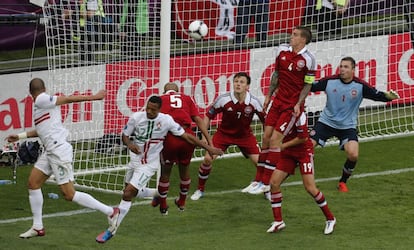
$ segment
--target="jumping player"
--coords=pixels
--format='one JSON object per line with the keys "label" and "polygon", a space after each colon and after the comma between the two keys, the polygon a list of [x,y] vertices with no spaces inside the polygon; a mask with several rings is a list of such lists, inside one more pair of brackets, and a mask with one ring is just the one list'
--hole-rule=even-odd
{"label": "jumping player", "polygon": [[[308,28],[301,26],[297,26],[292,32],[289,45],[283,44],[279,46],[275,62],[275,70],[272,76],[270,87],[265,99],[264,106],[266,110],[273,95],[274,95],[273,101],[266,118],[264,133],[262,140],[262,149],[259,157],[256,179],[252,183],[249,192],[258,194],[269,191],[269,180],[278,160],[283,139],[289,132],[304,109],[304,101],[314,81],[317,64],[314,56],[309,50],[306,45],[310,43],[312,36],[311,32]],[[257,179],[260,175],[263,179]],[[270,140],[273,135],[274,140]]]}

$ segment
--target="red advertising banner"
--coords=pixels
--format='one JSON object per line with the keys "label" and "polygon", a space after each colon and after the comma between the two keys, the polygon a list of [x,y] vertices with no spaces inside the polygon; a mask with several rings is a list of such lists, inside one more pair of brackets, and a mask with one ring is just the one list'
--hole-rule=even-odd
{"label": "red advertising banner", "polygon": [[391,89],[397,90],[401,98],[399,101],[401,103],[414,103],[414,52],[411,41],[409,32],[403,34],[397,34],[389,36],[388,56],[388,88]]}
{"label": "red advertising banner", "polygon": [[[193,97],[199,108],[200,113],[204,114],[207,108],[214,100],[217,96],[231,90],[231,85],[234,74],[241,71],[249,72],[249,51],[237,51],[235,52],[227,52],[185,56],[173,58],[170,61],[171,68],[170,79],[178,84],[182,92]],[[105,86],[108,92],[105,104],[105,116],[104,133],[119,133],[121,129],[126,123],[130,114],[137,111],[142,110],[148,97],[154,94],[161,94],[160,91],[165,83],[159,83],[159,59],[147,60],[109,64],[106,67],[106,81]]]}

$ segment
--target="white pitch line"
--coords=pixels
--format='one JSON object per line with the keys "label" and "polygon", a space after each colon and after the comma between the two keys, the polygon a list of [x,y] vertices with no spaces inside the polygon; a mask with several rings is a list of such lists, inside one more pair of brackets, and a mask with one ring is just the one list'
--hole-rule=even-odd
{"label": "white pitch line", "polygon": [[[352,175],[352,179],[369,177],[373,176],[377,176],[397,174],[408,172],[413,172],[414,168],[405,168],[403,169],[391,170],[379,172],[365,173],[360,174]],[[76,210],[56,213],[43,215],[43,218],[48,218],[70,216],[80,214],[84,214],[89,213],[96,212],[96,210],[86,208],[84,209]],[[6,224],[13,223],[21,221],[25,221],[32,220],[32,217],[24,217],[22,218],[16,218],[12,219],[0,220],[0,224]],[[240,192],[240,188],[236,190],[230,190],[215,192],[209,192],[207,196],[223,195],[221,194],[235,193]],[[335,181],[339,179],[339,177],[332,177],[328,178],[316,179],[316,183],[324,182]],[[282,184],[282,186],[289,186],[302,185],[302,181],[293,181],[295,182],[290,182]],[[134,202],[133,205],[148,205],[151,201],[145,200],[143,201]]]}

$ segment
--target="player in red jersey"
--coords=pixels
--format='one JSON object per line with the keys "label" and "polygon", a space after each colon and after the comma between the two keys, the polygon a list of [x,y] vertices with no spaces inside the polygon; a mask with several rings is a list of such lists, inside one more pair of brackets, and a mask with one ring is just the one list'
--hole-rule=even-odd
{"label": "player in red jersey", "polygon": [[317,204],[321,209],[326,218],[326,222],[324,234],[330,234],[333,232],[336,220],[330,210],[323,194],[316,186],[314,178],[314,167],[313,156],[314,154],[313,145],[309,137],[306,121],[307,121],[306,115],[302,112],[294,127],[286,136],[283,141],[281,152],[276,168],[273,173],[270,180],[270,198],[274,221],[271,226],[267,231],[269,233],[277,232],[285,228],[285,224],[282,218],[281,208],[282,202],[282,195],[280,187],[283,181],[290,175],[295,173],[295,168],[298,166],[301,172],[303,184],[306,190],[314,199]]}
{"label": "player in red jersey", "polygon": [[[260,149],[250,126],[254,116],[256,113],[263,124],[265,113],[259,100],[248,92],[251,80],[249,75],[243,72],[239,72],[234,76],[233,83],[233,92],[226,93],[218,97],[208,111],[204,120],[206,125],[210,125],[210,120],[214,118],[217,114],[222,113],[222,120],[217,129],[212,139],[214,146],[225,151],[231,145],[237,145],[243,154],[250,159],[256,166]],[[206,153],[203,161],[199,168],[199,173],[198,188],[191,197],[192,200],[199,200],[204,194],[205,185],[212,167],[212,161],[216,158]]]}
{"label": "player in red jersey", "polygon": [[[189,166],[195,147],[193,144],[191,144],[179,137],[174,136],[169,132],[164,142],[164,147],[162,153],[161,173],[158,186],[158,191],[159,195],[153,199],[152,205],[155,206],[160,205],[160,210],[161,214],[166,215],[168,214],[168,208],[166,199],[169,190],[171,170],[173,165],[177,164],[179,168],[180,180],[180,191],[179,198],[174,201],[180,211],[184,211],[187,194],[191,183]],[[163,103],[160,112],[171,115],[175,121],[183,127],[187,133],[195,134],[191,127],[192,122],[194,121],[209,144],[212,145],[211,139],[207,127],[200,116],[197,108],[192,98],[179,92],[178,86],[174,83],[170,82],[164,86],[164,93],[161,97]]]}
{"label": "player in red jersey", "polygon": [[[264,109],[266,110],[270,102],[272,96],[275,94],[265,122],[264,134],[262,140],[262,149],[259,158],[257,171],[255,179],[247,189],[247,192],[256,194],[265,192],[269,190],[269,179],[275,167],[280,154],[281,147],[284,136],[292,129],[299,115],[304,109],[304,101],[314,81],[317,65],[314,55],[310,52],[306,46],[311,40],[312,36],[310,31],[307,27],[298,26],[293,31],[291,36],[289,45],[283,44],[279,46],[277,56],[275,62],[275,70],[272,76],[270,88],[264,103]],[[273,134],[274,140],[270,140]],[[259,179],[260,175],[264,178]]]}

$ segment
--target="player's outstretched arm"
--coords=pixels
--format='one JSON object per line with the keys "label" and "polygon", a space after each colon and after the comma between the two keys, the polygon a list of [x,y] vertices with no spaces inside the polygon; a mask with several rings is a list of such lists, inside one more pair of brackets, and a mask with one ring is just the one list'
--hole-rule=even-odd
{"label": "player's outstretched arm", "polygon": [[194,117],[193,118],[194,122],[196,123],[202,134],[204,139],[206,140],[209,145],[212,145],[212,140],[210,135],[208,131],[209,123],[210,125],[210,121],[207,116],[208,121],[203,120],[200,116],[196,116]]}
{"label": "player's outstretched arm", "polygon": [[399,99],[400,97],[398,93],[393,90],[391,90],[387,92],[384,92],[386,98],[391,101],[392,100]]}
{"label": "player's outstretched arm", "polygon": [[38,137],[37,131],[35,130],[29,130],[31,131],[27,131],[17,134],[12,134],[8,136],[7,136],[6,140],[9,142],[15,142],[21,139],[31,138],[34,137]]}
{"label": "player's outstretched arm", "polygon": [[90,101],[101,100],[105,98],[107,93],[106,90],[101,90],[96,93],[97,94],[91,95],[78,95],[64,96],[60,96],[57,98],[56,105],[60,105],[77,102]]}
{"label": "player's outstretched arm", "polygon": [[184,133],[181,137],[182,138],[188,142],[195,145],[205,149],[206,150],[211,154],[209,155],[223,155],[224,153],[222,150],[209,145],[203,142],[194,136],[188,133]]}

